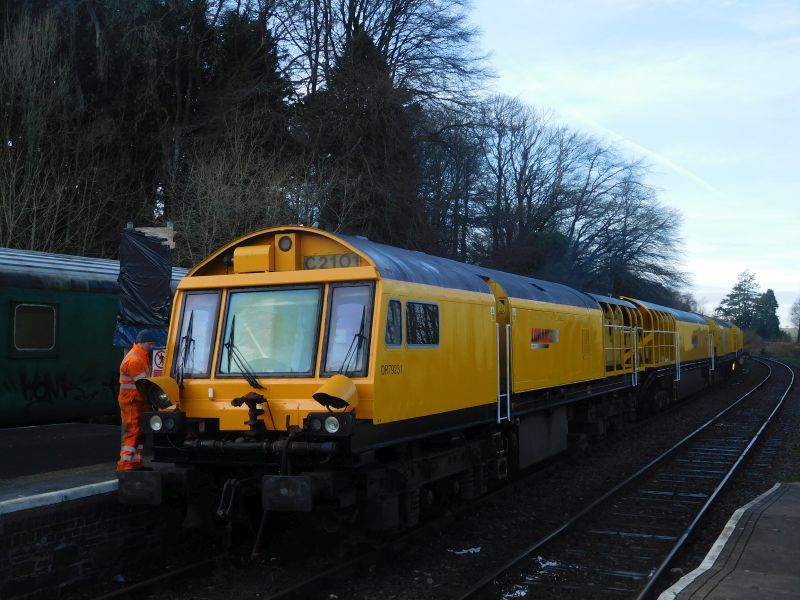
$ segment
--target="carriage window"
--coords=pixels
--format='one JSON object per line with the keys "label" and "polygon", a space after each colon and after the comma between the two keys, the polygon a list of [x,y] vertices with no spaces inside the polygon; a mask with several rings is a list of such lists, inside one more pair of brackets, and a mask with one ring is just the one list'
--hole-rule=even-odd
{"label": "carriage window", "polygon": [[402,308],[400,300],[390,300],[388,305],[385,338],[385,342],[387,346],[400,346],[402,343]]}
{"label": "carriage window", "polygon": [[326,339],[326,351],[323,369],[323,374],[327,375],[341,373],[348,375],[366,375],[371,317],[372,289],[370,285],[345,285],[332,288]]}
{"label": "carriage window", "polygon": [[55,345],[56,310],[53,305],[30,304],[17,304],[14,310],[14,348],[19,351],[46,351],[53,350]]}
{"label": "carriage window", "polygon": [[439,344],[439,307],[435,304],[408,302],[406,308],[406,318],[407,342],[409,346],[433,346]]}

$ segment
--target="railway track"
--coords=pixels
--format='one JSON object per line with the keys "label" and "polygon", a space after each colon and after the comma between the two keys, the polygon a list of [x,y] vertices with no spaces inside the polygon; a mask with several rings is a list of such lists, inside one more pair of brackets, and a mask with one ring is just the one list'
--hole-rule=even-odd
{"label": "railway track", "polygon": [[[378,546],[372,546],[369,550],[350,555],[338,562],[332,561],[325,566],[318,564],[319,570],[310,575],[308,569],[292,573],[293,569],[284,572],[286,565],[268,564],[263,567],[282,572],[280,579],[284,581],[293,581],[287,586],[277,586],[262,579],[263,583],[260,589],[260,598],[267,600],[285,600],[291,598],[329,598],[330,586],[341,588],[342,583],[352,574],[363,573],[372,567],[389,562],[394,554],[403,554],[398,548],[412,547],[430,531],[447,529],[448,518],[425,522],[417,528],[397,536],[391,536]],[[191,597],[191,593],[187,596],[181,596],[180,590],[186,583],[181,583],[218,568],[224,571],[227,567],[241,563],[237,570],[244,571],[256,568],[244,558],[223,554],[137,582],[95,600],[117,600],[121,598],[148,597],[154,591],[157,598],[174,597]],[[529,582],[518,583],[501,579],[503,573],[499,570],[462,595],[466,598],[484,593],[488,596],[496,597],[522,590],[524,586],[530,587]],[[588,597],[598,589],[602,598],[602,586],[588,585],[589,592],[584,592],[580,586],[573,588],[563,585],[548,591],[544,586],[537,585],[533,597],[567,597]],[[472,503],[452,508],[453,518],[464,512],[474,510],[477,503],[491,502],[493,498],[509,493],[509,488],[514,488],[513,484],[499,487]],[[580,560],[580,549],[576,554],[562,564],[554,561],[535,564],[537,577],[542,570],[550,575],[560,572],[560,566],[576,563]],[[521,562],[539,547],[540,553],[544,557],[543,541],[556,541],[565,526],[560,526],[552,534],[506,565],[502,571]],[[663,495],[652,498],[653,506],[664,507],[669,501]],[[617,569],[624,579],[636,572],[632,570]],[[640,516],[647,514],[648,508],[641,504],[638,508]],[[492,586],[495,580],[502,580],[506,588]],[[628,483],[647,469],[649,465],[621,485]],[[581,519],[593,505],[580,513],[574,520]],[[680,501],[691,505],[695,503],[690,497]],[[699,452],[716,452],[715,448],[707,448]],[[620,591],[622,598],[630,594]],[[607,542],[608,547],[612,547],[614,543]],[[700,477],[700,473],[695,473],[694,478]],[[608,498],[614,491],[603,496]],[[639,539],[631,535],[630,540]],[[629,544],[635,551],[636,546]],[[166,589],[174,590],[171,594]]]}
{"label": "railway track", "polygon": [[756,386],[714,417],[627,479],[606,493],[547,535],[532,544],[517,556],[462,592],[460,598],[534,597],[539,598],[646,598],[663,572],[768,426],[794,383],[794,374],[788,366],[771,360],[768,375]]}

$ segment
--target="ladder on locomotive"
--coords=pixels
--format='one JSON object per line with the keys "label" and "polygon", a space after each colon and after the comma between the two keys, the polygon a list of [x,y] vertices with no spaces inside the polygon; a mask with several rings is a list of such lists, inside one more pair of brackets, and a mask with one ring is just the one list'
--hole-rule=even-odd
{"label": "ladder on locomotive", "polygon": [[496,322],[496,345],[497,367],[497,422],[510,421],[512,416],[511,397],[511,309],[507,294],[500,284],[489,278],[483,278],[494,294],[495,300],[494,314]]}

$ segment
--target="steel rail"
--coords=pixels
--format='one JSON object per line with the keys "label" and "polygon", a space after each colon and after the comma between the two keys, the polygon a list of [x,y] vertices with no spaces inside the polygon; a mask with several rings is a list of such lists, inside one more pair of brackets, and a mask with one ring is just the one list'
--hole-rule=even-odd
{"label": "steel rail", "polygon": [[[520,480],[513,480],[499,486],[477,497],[472,501],[451,508],[450,516],[429,520],[384,541],[378,545],[346,561],[327,568],[285,588],[271,593],[267,590],[263,600],[287,600],[291,598],[307,598],[310,591],[319,591],[318,587],[321,582],[343,576],[353,569],[379,563],[382,556],[393,549],[441,526],[445,522],[510,491]],[[119,600],[135,593],[147,590],[160,583],[167,582],[172,586],[174,577],[179,582],[186,576],[209,565],[215,566],[224,562],[230,556],[226,554],[219,554],[157,575],[137,582],[97,597],[92,600]]]}
{"label": "steel rail", "polygon": [[[693,438],[701,433],[762,387],[772,376],[772,367],[766,365],[769,370],[767,376],[734,402],[711,418],[699,427],[617,485],[586,506],[561,525],[522,551],[458,596],[458,600],[465,600],[474,596],[483,590],[501,576],[529,557],[537,550],[557,538],[597,507],[664,461]],[[794,382],[794,374],[790,368],[778,362],[792,373],[792,380],[783,397],[787,394]],[[766,423],[759,431],[758,435],[766,427]],[[777,406],[770,417],[777,411]],[[663,572],[663,565],[659,571]]]}
{"label": "steel rail", "polygon": [[264,600],[274,600],[294,598],[307,598],[310,591],[320,591],[319,588],[320,583],[330,579],[343,576],[353,569],[357,567],[374,564],[378,559],[381,553],[385,551],[389,546],[362,554],[341,564],[336,565],[303,580],[289,587],[264,597]]}
{"label": "steel rail", "polygon": [[408,530],[388,539],[376,547],[366,551],[355,557],[337,565],[328,568],[288,587],[265,596],[262,600],[287,600],[293,598],[307,598],[310,591],[319,591],[319,583],[340,577],[355,568],[362,568],[377,564],[383,556],[393,550],[441,527],[448,521],[463,515],[479,506],[507,493],[515,487],[520,481],[514,480],[501,485],[461,505],[451,507],[450,515],[427,520]]}
{"label": "steel rail", "polygon": [[116,600],[127,597],[132,594],[139,593],[163,582],[173,583],[172,578],[180,578],[210,565],[214,565],[223,558],[220,554],[212,557],[203,559],[185,566],[170,570],[153,577],[143,580],[95,598],[94,600]]}
{"label": "steel rail", "polygon": [[[681,446],[712,424],[764,385],[771,378],[771,367],[770,372],[763,380],[725,409],[720,412],[662,454],[576,514],[563,524],[487,577],[460,598],[468,598],[479,592],[501,575],[512,568],[542,546],[554,539],[605,500],[661,462]],[[273,600],[306,597],[309,592],[318,591],[320,582],[342,576],[355,568],[379,562],[382,555],[393,547],[406,542],[441,524],[441,519],[434,519],[351,559],[315,574],[309,578],[267,596],[264,600]],[[205,567],[219,562],[225,555],[208,558],[141,581],[98,597],[94,600],[118,600],[151,588],[163,582],[174,583],[173,578],[181,578]],[[680,548],[721,489],[724,482],[715,491],[666,559],[653,575],[644,591],[636,598],[641,599],[651,590],[654,583]],[[742,461],[775,414],[794,383],[794,375],[789,367],[777,361],[771,361],[786,367],[792,374],[792,381],[778,404],[725,478],[726,483],[733,471]],[[508,486],[502,486],[477,499],[478,503],[483,503],[498,494],[506,493],[517,481]]]}
{"label": "steel rail", "polygon": [[[678,539],[669,553],[649,579],[645,587],[637,596],[637,600],[644,600],[677,553],[682,547],[701,519],[706,513],[741,464],[750,452],[783,404],[784,400],[794,386],[795,376],[794,371],[787,365],[778,361],[770,360],[788,370],[791,376],[790,383],[779,399],[776,405],[727,473],[708,498],[703,506],[692,521]],[[758,362],[766,363],[763,359],[753,358]]]}
{"label": "steel rail", "polygon": [[386,540],[378,546],[342,563],[328,568],[288,587],[265,596],[262,600],[288,600],[292,598],[309,598],[309,592],[314,591],[318,592],[320,583],[346,574],[354,568],[362,569],[367,566],[378,564],[382,557],[396,548],[407,544],[415,539],[440,528],[447,522],[464,515],[478,506],[490,502],[496,498],[512,492],[517,484],[521,483],[522,479],[514,479],[500,485],[464,504],[451,506],[449,515],[428,520],[412,528]]}

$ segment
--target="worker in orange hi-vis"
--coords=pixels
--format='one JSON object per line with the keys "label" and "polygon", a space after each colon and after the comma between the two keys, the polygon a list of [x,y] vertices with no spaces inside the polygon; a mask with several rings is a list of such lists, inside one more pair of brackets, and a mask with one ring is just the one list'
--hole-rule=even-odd
{"label": "worker in orange hi-vis", "polygon": [[155,337],[152,331],[146,329],[139,332],[135,343],[123,360],[120,367],[120,385],[119,402],[121,414],[122,428],[120,459],[117,465],[117,471],[142,469],[143,436],[140,427],[140,417],[147,408],[147,404],[138,391],[135,384],[140,379],[151,376],[150,355],[155,344]]}

